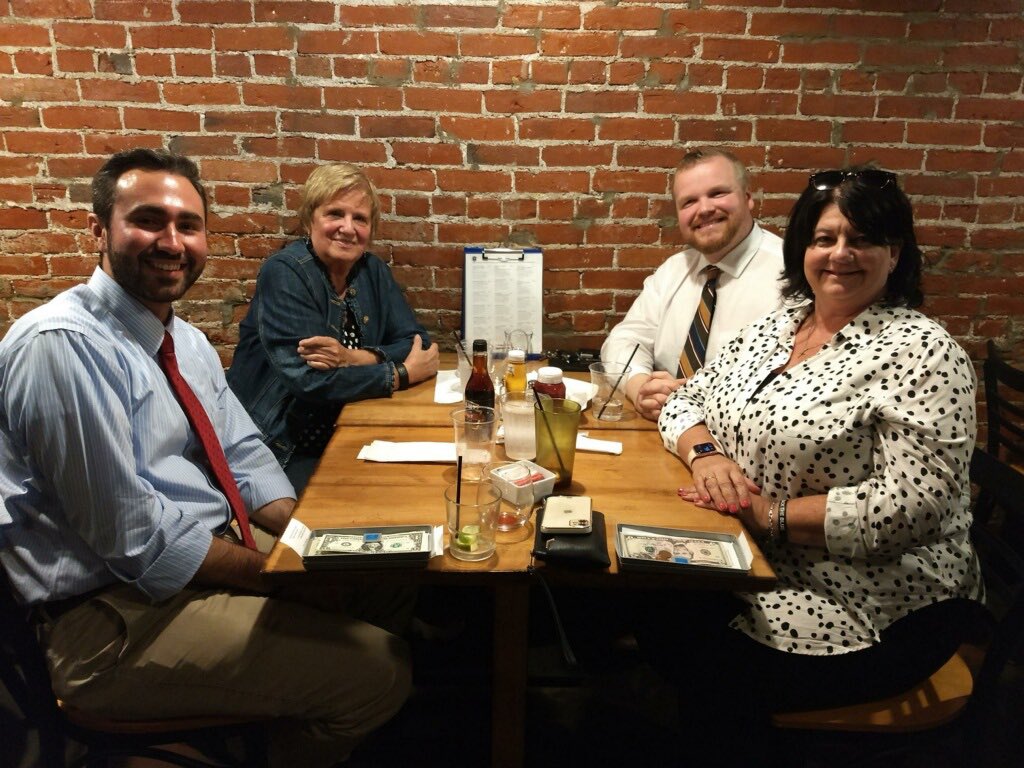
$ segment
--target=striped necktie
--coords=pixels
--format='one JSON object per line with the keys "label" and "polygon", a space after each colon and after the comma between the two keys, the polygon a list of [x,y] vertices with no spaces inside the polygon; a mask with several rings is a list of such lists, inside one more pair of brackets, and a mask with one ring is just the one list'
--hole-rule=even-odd
{"label": "striped necktie", "polygon": [[709,265],[701,271],[706,277],[699,304],[690,327],[680,358],[679,373],[681,377],[689,378],[703,366],[705,357],[709,333],[715,307],[717,284],[721,271],[717,266]]}
{"label": "striped necktie", "polygon": [[225,495],[239,528],[239,533],[245,545],[251,549],[257,549],[249,524],[248,515],[215,430],[204,408],[180,372],[176,360],[173,338],[166,331],[158,355],[158,360],[203,449],[216,481]]}

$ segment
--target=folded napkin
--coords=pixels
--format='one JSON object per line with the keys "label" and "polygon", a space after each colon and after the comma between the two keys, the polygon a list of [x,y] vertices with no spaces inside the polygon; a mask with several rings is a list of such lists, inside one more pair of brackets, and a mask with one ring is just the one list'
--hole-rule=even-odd
{"label": "folded napkin", "polygon": [[583,434],[577,434],[576,450],[606,453],[616,455],[622,454],[622,443],[617,441],[602,440],[591,438]]}
{"label": "folded napkin", "polygon": [[456,463],[456,448],[454,442],[393,442],[374,440],[371,444],[363,447],[356,458],[361,460],[381,462],[431,463]]}
{"label": "folded napkin", "polygon": [[438,403],[447,404],[457,403],[463,401],[463,393],[460,387],[460,383],[457,370],[437,371],[435,383],[434,402]]}
{"label": "folded napkin", "polygon": [[565,377],[563,380],[566,386],[566,398],[574,401],[580,404],[581,410],[585,410],[589,405],[592,398],[597,393],[597,387],[590,382]]}

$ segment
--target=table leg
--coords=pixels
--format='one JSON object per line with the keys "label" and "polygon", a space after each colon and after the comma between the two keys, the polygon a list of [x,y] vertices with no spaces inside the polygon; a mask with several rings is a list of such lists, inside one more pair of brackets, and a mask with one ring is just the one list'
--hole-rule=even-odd
{"label": "table leg", "polygon": [[499,586],[496,590],[494,609],[492,735],[492,768],[522,768],[525,758],[525,720],[528,647],[528,620],[529,586],[526,582]]}

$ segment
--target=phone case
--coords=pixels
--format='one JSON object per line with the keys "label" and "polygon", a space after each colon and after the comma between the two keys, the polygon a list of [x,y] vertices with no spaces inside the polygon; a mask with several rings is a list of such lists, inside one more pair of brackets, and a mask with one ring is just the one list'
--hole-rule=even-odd
{"label": "phone case", "polygon": [[[550,566],[562,566],[572,568],[607,568],[611,565],[607,547],[604,517],[600,511],[592,510],[592,532],[588,534],[579,534],[563,535],[546,533],[541,530],[542,525],[536,527],[533,555]],[[538,513],[540,520],[543,521],[543,508]]]}
{"label": "phone case", "polygon": [[541,531],[545,533],[558,534],[589,534],[592,529],[592,510],[590,497],[580,496],[550,496],[545,501],[543,521],[541,525]]}

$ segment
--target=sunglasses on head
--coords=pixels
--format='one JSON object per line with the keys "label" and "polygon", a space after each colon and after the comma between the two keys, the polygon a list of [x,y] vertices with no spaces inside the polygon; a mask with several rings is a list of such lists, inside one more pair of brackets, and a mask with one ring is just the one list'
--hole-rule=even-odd
{"label": "sunglasses on head", "polygon": [[809,178],[810,186],[817,190],[821,191],[833,189],[839,186],[847,179],[854,179],[874,188],[881,189],[891,184],[895,185],[897,181],[896,175],[891,172],[875,169],[864,169],[855,171],[835,170],[822,171],[812,174]]}

